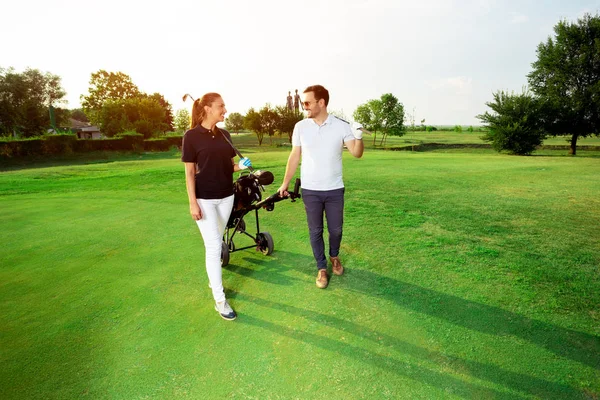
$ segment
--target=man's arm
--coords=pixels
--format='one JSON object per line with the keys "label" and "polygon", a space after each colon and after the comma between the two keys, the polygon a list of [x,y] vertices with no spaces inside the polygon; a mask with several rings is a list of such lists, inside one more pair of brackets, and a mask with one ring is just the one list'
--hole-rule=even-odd
{"label": "man's arm", "polygon": [[372,133],[362,127],[362,124],[356,123],[351,123],[351,130],[353,137],[354,135],[354,140],[349,140],[345,142],[345,144],[349,151],[353,156],[357,158],[361,158],[363,154],[364,150],[364,144],[362,139],[363,133],[371,134]]}
{"label": "man's arm", "polygon": [[353,156],[357,158],[361,158],[363,154],[364,150],[364,144],[362,139],[358,139],[356,138],[353,140],[346,141],[345,144],[349,151]]}
{"label": "man's arm", "polygon": [[289,194],[287,190],[291,181],[295,174],[301,158],[301,146],[293,146],[289,156],[287,164],[283,182],[279,189],[278,188],[278,193],[283,197]]}

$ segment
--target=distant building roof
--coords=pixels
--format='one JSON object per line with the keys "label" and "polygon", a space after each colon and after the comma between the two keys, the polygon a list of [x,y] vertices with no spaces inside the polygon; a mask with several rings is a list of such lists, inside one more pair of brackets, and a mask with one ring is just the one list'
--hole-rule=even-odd
{"label": "distant building roof", "polygon": [[86,126],[79,129],[83,132],[100,132],[100,129],[96,126]]}
{"label": "distant building roof", "polygon": [[69,120],[70,126],[72,128],[82,128],[89,127],[90,125],[89,123],[70,118],[70,122]]}

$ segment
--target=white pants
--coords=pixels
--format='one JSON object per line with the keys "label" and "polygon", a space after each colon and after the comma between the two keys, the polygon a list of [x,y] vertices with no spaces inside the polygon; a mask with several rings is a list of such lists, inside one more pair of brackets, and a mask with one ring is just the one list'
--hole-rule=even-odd
{"label": "white pants", "polygon": [[232,195],[222,199],[197,199],[197,201],[202,213],[202,218],[196,222],[202,235],[205,247],[205,259],[206,269],[215,302],[221,302],[225,300],[225,296],[222,283],[221,250],[223,235],[229,218],[232,211],[234,196]]}

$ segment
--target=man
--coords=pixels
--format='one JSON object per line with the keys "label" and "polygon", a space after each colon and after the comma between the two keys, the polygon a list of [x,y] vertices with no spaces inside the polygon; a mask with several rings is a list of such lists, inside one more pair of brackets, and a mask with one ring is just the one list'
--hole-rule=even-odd
{"label": "man", "polygon": [[292,110],[293,102],[291,94],[291,91],[288,91],[288,95],[286,99],[286,108],[290,111]]}
{"label": "man", "polygon": [[295,93],[293,102],[294,104],[294,109],[297,114],[298,114],[301,101],[300,100],[300,96],[298,93],[298,89],[295,89]]}
{"label": "man", "polygon": [[284,180],[278,191],[281,196],[288,195],[287,189],[302,158],[301,177],[302,197],[305,205],[312,249],[317,265],[318,272],[316,282],[318,288],[327,288],[329,281],[323,236],[323,212],[326,216],[329,236],[329,253],[333,274],[342,276],[344,269],[339,258],[339,252],[342,236],[344,197],[344,186],[342,178],[342,153],[345,144],[352,156],[359,158],[363,155],[364,147],[362,140],[362,126],[353,132],[348,122],[328,114],[329,93],[322,85],[315,85],[307,88],[304,92],[303,107],[307,114],[307,118],[297,123],[294,128],[292,139],[292,149],[288,159]]}

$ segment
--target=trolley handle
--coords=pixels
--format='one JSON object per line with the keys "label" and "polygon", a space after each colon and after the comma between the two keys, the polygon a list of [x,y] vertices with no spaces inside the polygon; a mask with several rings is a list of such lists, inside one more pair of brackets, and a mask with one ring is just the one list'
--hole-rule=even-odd
{"label": "trolley handle", "polygon": [[295,199],[300,198],[301,198],[300,191],[301,182],[300,178],[296,178],[295,182],[294,191],[290,193],[289,194],[290,197],[292,202],[295,202]]}

